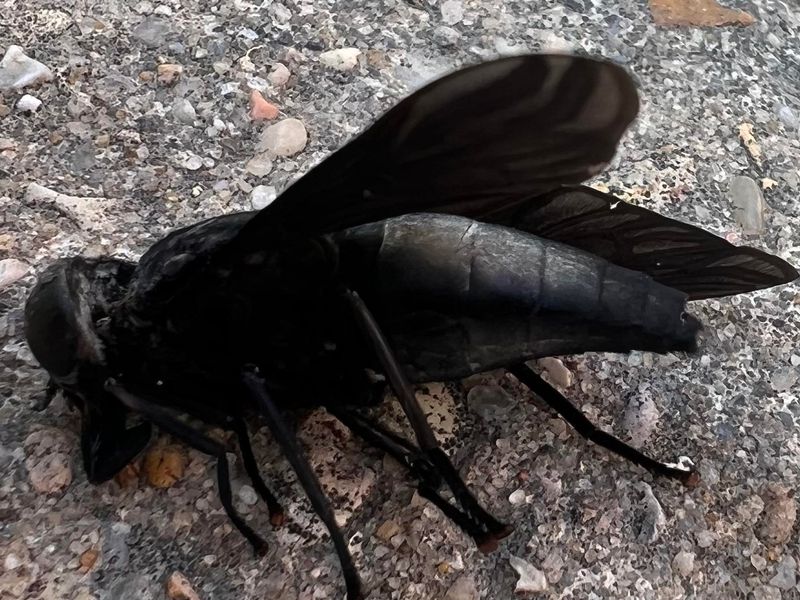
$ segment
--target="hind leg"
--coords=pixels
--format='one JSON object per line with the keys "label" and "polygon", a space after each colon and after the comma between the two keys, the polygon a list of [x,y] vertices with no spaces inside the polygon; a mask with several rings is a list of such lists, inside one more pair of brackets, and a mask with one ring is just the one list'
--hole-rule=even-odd
{"label": "hind leg", "polygon": [[[497,520],[482,507],[467,487],[445,453],[440,447],[416,398],[410,383],[403,371],[378,324],[362,299],[353,290],[343,290],[343,296],[349,305],[357,323],[366,339],[370,342],[372,349],[380,364],[412,427],[419,448],[435,471],[450,489],[461,510],[471,521],[472,536],[481,551],[490,552],[497,548],[499,540],[509,535],[513,528]],[[438,508],[448,510],[442,506]]]}
{"label": "hind leg", "polygon": [[696,470],[667,464],[649,457],[610,434],[597,428],[585,415],[556,389],[551,386],[535,373],[526,364],[522,363],[506,369],[511,373],[522,383],[545,401],[583,437],[660,476],[664,476],[679,480],[689,487],[693,487],[699,483],[700,477]]}

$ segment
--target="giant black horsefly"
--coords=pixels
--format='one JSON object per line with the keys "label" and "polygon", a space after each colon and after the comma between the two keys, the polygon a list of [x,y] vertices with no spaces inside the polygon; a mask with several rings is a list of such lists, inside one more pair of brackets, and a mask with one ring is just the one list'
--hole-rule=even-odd
{"label": "giant black horsefly", "polygon": [[[234,511],[225,448],[179,415],[235,432],[248,474],[276,524],[283,520],[282,507],[262,480],[248,438],[247,417],[260,414],[293,467],[317,514],[328,528],[342,566],[349,600],[364,598],[361,582],[331,507],[284,417],[284,412],[321,405],[361,437],[399,459],[418,481],[419,491],[488,552],[513,530],[478,504],[435,439],[414,394],[413,383],[455,379],[502,366],[538,394],[585,437],[656,473],[692,484],[698,477],[690,465],[660,463],[596,428],[578,409],[525,365],[531,358],[587,352],[694,350],[700,323],[684,310],[687,300],[737,294],[793,281],[799,273],[782,259],[750,247],[737,247],[708,232],[580,185],[610,161],[620,137],[638,112],[638,95],[626,71],[608,62],[564,55],[528,55],[501,59],[465,68],[427,85],[396,105],[372,126],[306,174],[264,210],[220,216],[175,231],[151,247],[137,264],[113,258],[66,258],[44,269],[26,305],[26,337],[37,359],[82,416],[81,447],[86,474],[92,483],[108,480],[147,446],[153,424],[217,459],[219,495],[228,517],[258,552],[264,552],[267,543]],[[375,373],[382,374],[399,400],[416,436],[412,442],[385,430],[363,411],[382,396]]]}

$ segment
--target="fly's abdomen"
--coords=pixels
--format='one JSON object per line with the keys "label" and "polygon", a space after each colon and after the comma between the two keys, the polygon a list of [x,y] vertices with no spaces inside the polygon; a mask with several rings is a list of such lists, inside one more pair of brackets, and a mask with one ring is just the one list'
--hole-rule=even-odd
{"label": "fly's abdomen", "polygon": [[356,228],[337,234],[343,275],[366,296],[394,338],[398,350],[418,380],[434,372],[437,377],[458,376],[532,357],[591,351],[670,350],[692,348],[699,323],[684,313],[686,294],[657,283],[645,274],[619,267],[586,252],[513,229],[446,215],[414,214]]}
{"label": "fly's abdomen", "polygon": [[413,214],[353,229],[342,235],[361,249],[370,248],[368,263],[362,262],[353,274],[384,305],[396,313],[422,308],[473,316],[518,314],[530,317],[538,313],[556,313],[613,325],[640,327],[648,332],[661,335],[680,335],[684,326],[683,309],[686,299],[685,294],[657,283],[646,275],[610,264],[603,259],[571,247],[502,226],[481,223],[455,216],[424,214]]}

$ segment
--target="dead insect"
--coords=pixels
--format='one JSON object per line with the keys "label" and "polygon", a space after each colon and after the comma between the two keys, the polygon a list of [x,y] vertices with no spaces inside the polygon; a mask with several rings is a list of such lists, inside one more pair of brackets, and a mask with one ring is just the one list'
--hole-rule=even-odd
{"label": "dead insect", "polygon": [[[652,471],[690,483],[697,477],[690,467],[657,462],[594,427],[579,410],[524,365],[530,358],[592,351],[693,350],[700,323],[684,311],[687,300],[734,294],[789,282],[799,275],[787,262],[753,248],[736,247],[710,233],[578,185],[606,165],[639,106],[634,84],[622,69],[610,63],[556,54],[507,58],[467,68],[436,81],[399,103],[366,131],[305,175],[263,211],[218,217],[174,232],[154,245],[136,265],[115,259],[66,258],[44,270],[26,305],[26,334],[33,352],[54,382],[82,412],[82,454],[90,481],[108,480],[148,444],[151,423],[217,459],[219,494],[228,516],[258,552],[267,545],[233,509],[225,448],[178,417],[183,414],[236,432],[246,469],[277,525],[284,519],[281,507],[262,480],[248,440],[246,418],[256,412],[266,421],[331,535],[343,569],[349,600],[363,597],[359,577],[329,504],[281,412],[321,404],[362,437],[398,458],[418,480],[420,491],[488,552],[512,530],[481,507],[438,445],[414,395],[412,383],[460,377],[503,366],[544,399],[584,436]],[[376,382],[368,372],[382,373],[399,399],[417,437],[413,443],[384,430],[358,410],[376,400]],[[443,484],[451,491],[451,501],[439,494]],[[138,426],[127,423],[133,413],[143,420]]]}

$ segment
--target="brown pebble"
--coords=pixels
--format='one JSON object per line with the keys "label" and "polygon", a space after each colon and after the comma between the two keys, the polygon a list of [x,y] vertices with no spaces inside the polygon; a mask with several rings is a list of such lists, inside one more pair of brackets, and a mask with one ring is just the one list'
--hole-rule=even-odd
{"label": "brown pebble", "polygon": [[249,115],[254,121],[269,120],[274,120],[279,114],[279,109],[274,105],[267,101],[258,90],[252,90],[250,96],[250,110]]}
{"label": "brown pebble", "polygon": [[181,65],[172,63],[166,63],[157,66],[157,79],[159,83],[165,86],[174,86],[180,78],[184,68]]}
{"label": "brown pebble", "polygon": [[755,23],[755,18],[745,11],[723,7],[715,0],[650,0],[649,2],[654,21],[657,25],[698,26],[749,25]]}
{"label": "brown pebble", "polygon": [[762,487],[760,495],[764,503],[764,509],[756,529],[756,535],[765,545],[780,545],[786,543],[790,538],[797,516],[797,504],[793,491],[780,484],[771,482]]}
{"label": "brown pebble", "polygon": [[148,483],[152,486],[158,488],[169,488],[183,476],[186,463],[186,458],[179,446],[162,446],[154,448],[147,453],[144,460],[144,468]]}
{"label": "brown pebble", "polygon": [[167,597],[171,600],[200,600],[198,595],[193,589],[187,578],[179,572],[175,571],[168,578],[165,585]]}
{"label": "brown pebble", "polygon": [[90,571],[95,564],[99,556],[99,552],[96,549],[92,548],[85,551],[80,555],[79,560],[79,570],[84,573]]}
{"label": "brown pebble", "polygon": [[114,476],[115,482],[122,488],[131,488],[138,487],[141,471],[141,460],[137,460],[127,465]]}
{"label": "brown pebble", "polygon": [[151,71],[141,71],[138,76],[140,81],[145,82],[151,82],[153,81],[155,77],[155,73]]}
{"label": "brown pebble", "polygon": [[387,541],[396,535],[401,530],[398,524],[391,520],[387,520],[375,530],[375,537],[384,541]]}

